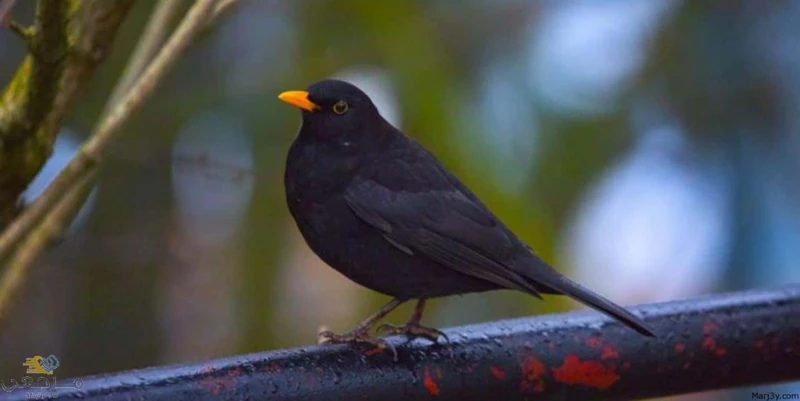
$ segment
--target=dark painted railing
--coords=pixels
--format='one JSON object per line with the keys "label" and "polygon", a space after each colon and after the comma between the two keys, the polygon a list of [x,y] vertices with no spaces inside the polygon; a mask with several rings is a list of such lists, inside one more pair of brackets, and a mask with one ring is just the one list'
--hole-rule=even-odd
{"label": "dark painted railing", "polygon": [[[411,400],[428,399],[451,400],[630,400],[717,389],[794,380],[800,380],[800,285],[783,288],[717,295],[697,299],[631,307],[659,334],[659,338],[647,338],[597,313],[587,311],[478,324],[445,330],[451,341],[450,345],[433,345],[421,340],[406,343],[398,337],[388,340],[397,347],[399,362],[393,362],[392,354],[365,346],[316,346],[241,356],[192,365],[161,367],[81,378],[83,386],[40,391],[55,399],[126,400],[207,400],[216,399],[290,400]],[[22,401],[31,390],[18,389],[7,394],[0,390],[0,398]]]}

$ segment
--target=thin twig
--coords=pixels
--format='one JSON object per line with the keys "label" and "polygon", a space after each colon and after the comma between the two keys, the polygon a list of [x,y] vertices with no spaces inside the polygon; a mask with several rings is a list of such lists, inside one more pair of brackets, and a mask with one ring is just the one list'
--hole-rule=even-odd
{"label": "thin twig", "polygon": [[[4,191],[15,186],[26,186],[33,177],[29,173],[17,178],[17,171],[24,171],[30,155],[25,158],[19,156],[27,152],[21,143],[37,140],[37,131],[52,108],[57,97],[59,82],[64,75],[63,60],[55,55],[62,53],[68,41],[68,22],[70,15],[64,3],[39,1],[36,8],[35,32],[28,42],[30,53],[21,64],[15,76],[7,86],[0,101],[0,136],[3,142],[3,170],[0,179]],[[6,231],[0,239],[0,259],[9,255],[17,241],[10,243],[5,242]],[[0,207],[5,207],[5,203],[12,195],[16,203],[17,191],[11,191],[3,201]],[[23,89],[12,89],[18,85]],[[15,162],[14,157],[20,159]]]}
{"label": "thin twig", "polygon": [[18,1],[16,0],[3,0],[1,1],[0,2],[0,22],[4,22],[16,3]]}
{"label": "thin twig", "polygon": [[238,0],[219,0],[213,12],[211,20],[215,20],[231,6],[235,4]]}
{"label": "thin twig", "polygon": [[157,53],[168,36],[170,26],[182,9],[184,4],[182,0],[161,0],[157,4],[128,63],[125,68],[121,77],[107,102],[103,117],[107,116],[122,97],[129,89]]}
{"label": "thin twig", "polygon": [[10,13],[18,0],[2,0],[0,3],[0,24],[7,26],[10,30],[18,35],[29,45],[33,36],[33,29],[29,27],[26,27],[18,23],[11,18]]}
{"label": "thin twig", "polygon": [[[136,82],[84,143],[76,155],[42,193],[12,224],[0,240],[0,244],[18,243],[12,239],[2,238],[9,232],[21,237],[49,212],[68,191],[86,176],[93,176],[97,164],[100,160],[104,151],[133,113],[149,96],[199,32],[209,24],[213,11],[217,5],[217,0],[198,0],[189,11],[171,37]],[[0,318],[12,294],[20,284],[27,268],[44,246],[52,233],[47,230],[43,232],[37,231],[43,239],[31,238],[30,242],[21,244],[11,264],[6,270],[0,283]],[[44,219],[59,221],[69,216],[66,212],[54,216],[55,210]],[[81,204],[85,198],[76,197],[69,202]]]}
{"label": "thin twig", "polygon": [[[9,203],[16,205],[19,194],[27,185],[43,163],[63,120],[92,74],[108,53],[118,28],[132,4],[132,0],[86,1],[78,3],[78,8],[70,7],[66,19],[70,22],[52,22],[54,18],[46,17],[46,24],[37,12],[37,27],[34,35],[43,35],[46,31],[56,29],[70,30],[63,35],[64,43],[55,45],[60,48],[67,46],[69,53],[61,74],[54,82],[51,77],[39,84],[34,71],[42,71],[41,67],[31,68],[37,64],[47,66],[52,63],[42,63],[40,59],[30,54],[19,68],[16,76],[8,85],[0,102],[0,135],[3,141],[2,156],[4,161],[0,176],[0,214],[5,220],[6,208]],[[0,236],[0,262],[5,261],[44,213],[35,214],[33,218],[19,219],[24,212],[9,222],[0,222],[5,228]],[[31,114],[26,108],[37,107],[46,117],[24,117]],[[47,0],[40,1],[49,5],[46,9],[54,11],[52,5],[73,3]],[[53,103],[42,100],[50,89],[56,92]],[[25,149],[40,149],[42,160],[35,160],[32,152]],[[59,54],[60,51],[47,51],[39,45],[38,54]],[[32,101],[25,93],[35,94]],[[11,90],[16,85],[20,90]],[[68,37],[73,39],[67,44]]]}
{"label": "thin twig", "polygon": [[79,210],[84,198],[89,194],[96,176],[93,172],[85,175],[63,196],[52,210],[42,221],[37,228],[30,233],[23,244],[13,256],[10,264],[4,273],[0,285],[0,318],[4,315],[9,300],[23,281],[26,273],[41,250],[45,248],[52,238],[63,233]]}
{"label": "thin twig", "polygon": [[34,30],[32,28],[24,26],[9,18],[11,17],[6,17],[5,23],[11,31],[18,35],[29,45],[32,39]]}
{"label": "thin twig", "polygon": [[[97,148],[97,143],[103,144],[108,139],[98,140],[93,141],[91,147],[87,142],[80,151],[59,174],[36,201],[27,207],[24,212],[13,221],[0,236],[0,261],[4,258],[19,241],[53,205],[63,191],[94,163],[94,155]],[[142,89],[136,88],[138,93],[130,93],[106,120],[113,119],[117,122],[105,123],[95,132],[94,139],[101,133],[104,139],[109,133],[114,134],[120,122],[120,117],[125,118],[132,111],[131,106],[136,106],[137,98],[141,98],[145,88],[152,85],[153,73],[149,74],[150,85],[142,79]],[[175,60],[169,60],[170,54],[163,51],[159,55],[161,63],[151,65],[148,72],[155,71],[159,76],[166,71],[157,71],[165,67],[165,61],[171,64]],[[176,32],[170,40],[172,44],[172,51],[176,51],[175,46],[176,39],[189,40],[186,36],[186,18],[182,24],[181,32]],[[193,10],[196,15],[200,6],[208,7],[212,0],[206,0],[195,4]],[[177,35],[183,31],[183,36]],[[200,11],[207,11],[201,7]]]}
{"label": "thin twig", "polygon": [[[8,263],[8,272],[0,283],[0,317],[3,313],[3,294],[11,294],[21,283],[27,268],[31,266],[38,254],[50,243],[49,238],[61,235],[82,205],[99,172],[98,166],[94,165],[88,169],[79,183],[72,187],[67,195],[61,198],[41,223],[29,234]],[[157,5],[120,79],[116,85],[107,103],[105,112],[101,120],[105,119],[123,94],[128,91],[159,50],[167,36],[169,26],[181,8],[180,0],[161,0]]]}
{"label": "thin twig", "polygon": [[[121,126],[125,123],[132,114],[154,90],[156,86],[176,62],[197,34],[204,28],[208,18],[216,4],[216,0],[200,0],[195,3],[177,29],[160,51],[158,55],[143,73],[141,77],[114,109],[82,146],[78,155],[71,161],[70,165],[87,164],[99,160],[103,152],[113,139],[119,134]],[[76,181],[77,177],[67,167],[47,189],[41,197],[56,196],[63,188],[59,184],[63,183],[68,185]]]}

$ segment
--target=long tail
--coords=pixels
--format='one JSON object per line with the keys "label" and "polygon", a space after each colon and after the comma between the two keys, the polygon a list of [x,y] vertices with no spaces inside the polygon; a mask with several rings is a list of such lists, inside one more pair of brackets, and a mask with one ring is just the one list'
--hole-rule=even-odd
{"label": "long tail", "polygon": [[543,292],[567,295],[612,317],[620,321],[640,334],[651,337],[657,337],[655,333],[639,318],[627,310],[611,301],[588,289],[562,275],[554,270],[543,274],[536,274],[535,277],[527,277],[538,286],[545,287]]}

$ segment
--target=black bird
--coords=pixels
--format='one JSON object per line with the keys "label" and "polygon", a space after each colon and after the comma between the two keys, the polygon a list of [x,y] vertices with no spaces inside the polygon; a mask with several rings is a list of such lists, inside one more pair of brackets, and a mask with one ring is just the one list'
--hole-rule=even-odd
{"label": "black bird", "polygon": [[417,302],[412,318],[402,326],[382,325],[377,331],[423,337],[436,341],[442,332],[419,324],[427,298],[501,289],[519,290],[540,298],[542,294],[560,294],[569,296],[610,315],[643,335],[656,336],[642,321],[630,312],[563,276],[534,254],[531,248],[519,239],[458,179],[452,174],[428,151],[385,120],[367,95],[352,84],[337,80],[324,80],[310,85],[306,91],[281,92],[279,99],[302,109],[302,126],[288,153],[284,183],[289,210],[308,245],[326,263],[356,283],[395,298],[349,332],[340,336],[328,331],[320,333],[320,342],[367,342],[383,347],[388,344],[367,333],[377,321],[406,301],[416,298]]}

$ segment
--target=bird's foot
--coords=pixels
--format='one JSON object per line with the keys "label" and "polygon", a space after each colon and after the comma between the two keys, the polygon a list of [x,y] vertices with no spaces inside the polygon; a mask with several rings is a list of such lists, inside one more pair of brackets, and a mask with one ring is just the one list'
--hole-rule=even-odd
{"label": "bird's foot", "polygon": [[373,345],[381,350],[388,349],[392,352],[394,361],[398,361],[398,356],[395,347],[384,340],[370,335],[368,334],[367,330],[354,330],[350,332],[342,334],[336,334],[329,330],[325,330],[318,333],[317,338],[317,345],[328,344],[364,343]]}
{"label": "bird's foot", "polygon": [[388,324],[381,324],[376,330],[379,334],[386,335],[404,335],[412,338],[423,337],[437,344],[439,337],[444,338],[446,343],[450,343],[448,336],[441,331],[437,329],[424,326],[417,322],[408,322],[399,326]]}

